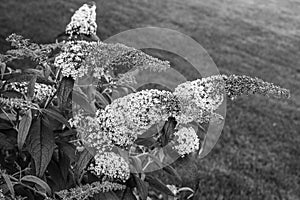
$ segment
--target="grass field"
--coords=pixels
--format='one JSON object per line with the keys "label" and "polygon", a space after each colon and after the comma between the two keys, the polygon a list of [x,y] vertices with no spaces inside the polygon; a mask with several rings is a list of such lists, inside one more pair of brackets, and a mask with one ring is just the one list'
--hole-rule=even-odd
{"label": "grass field", "polygon": [[[177,167],[184,178],[183,184],[196,189],[195,199],[221,200],[268,199],[286,199],[295,200],[300,199],[300,31],[300,0],[294,0],[212,0],[208,1],[200,0],[109,0],[97,0],[97,11],[98,35],[103,39],[125,30],[147,26],[154,26],[175,29],[190,36],[201,44],[209,53],[222,73],[231,74],[243,74],[258,77],[290,89],[292,94],[291,99],[284,101],[277,101],[260,97],[244,97],[233,102],[229,101],[226,120],[222,136],[214,150],[204,160],[189,160],[187,166],[182,164]],[[0,53],[9,48],[3,39],[13,32],[26,36],[34,41],[44,43],[53,42],[56,35],[63,31],[73,12],[85,1],[57,0],[48,1],[44,0],[35,1],[31,0],[11,0],[0,4]]]}

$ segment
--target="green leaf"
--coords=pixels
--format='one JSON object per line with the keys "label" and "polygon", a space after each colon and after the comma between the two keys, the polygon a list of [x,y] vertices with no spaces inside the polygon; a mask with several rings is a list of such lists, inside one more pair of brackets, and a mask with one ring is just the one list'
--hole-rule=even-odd
{"label": "green leaf", "polygon": [[[96,200],[120,200],[117,195],[113,192],[107,192],[103,193],[100,193],[94,194],[93,199]],[[124,200],[123,198],[122,200]]]}
{"label": "green leaf", "polygon": [[54,141],[53,132],[51,128],[52,127],[47,127],[45,124],[45,120],[40,116],[35,119],[34,119],[29,131],[29,133],[26,141],[28,148],[28,150],[34,160],[35,164],[36,176],[41,177],[44,173],[51,159],[53,152],[55,144]]}
{"label": "green leaf", "polygon": [[21,150],[23,146],[28,135],[32,120],[32,115],[31,110],[28,110],[22,118],[19,124],[18,133],[17,141],[18,145],[18,149]]}
{"label": "green leaf", "polygon": [[14,198],[15,195],[15,191],[13,185],[13,184],[10,179],[9,176],[10,175],[4,174],[2,172],[2,177],[4,178],[4,182],[5,181],[7,185],[9,190]]}
{"label": "green leaf", "polygon": [[70,95],[73,89],[74,84],[74,80],[72,78],[68,77],[64,77],[61,81],[60,85],[57,92],[58,104],[60,109],[65,110],[67,107],[70,100],[71,102]]}
{"label": "green leaf", "polygon": [[47,79],[41,76],[37,73],[30,71],[26,72],[24,71],[20,73],[14,73],[6,75],[4,75],[3,79],[8,81],[9,82],[29,82],[35,76],[37,77],[36,82],[38,83],[42,83],[48,85],[53,85],[54,83],[54,82]]}
{"label": "green leaf", "polygon": [[5,130],[13,128],[13,127],[10,121],[1,119],[0,122],[0,130]]}
{"label": "green leaf", "polygon": [[75,171],[75,175],[77,178],[79,180],[81,176],[82,171],[86,168],[87,165],[93,157],[93,156],[86,148],[85,150],[81,152],[78,159],[76,163]]}
{"label": "green leaf", "polygon": [[14,143],[11,138],[10,138],[6,135],[0,132],[0,149],[5,149],[7,150],[14,149]]}
{"label": "green leaf", "polygon": [[146,200],[148,195],[148,187],[149,187],[148,183],[147,183],[142,180],[135,174],[133,174],[134,179],[136,183],[136,185],[139,195],[141,198],[141,200]]}
{"label": "green leaf", "polygon": [[176,123],[175,118],[171,117],[170,116],[168,120],[163,127],[162,131],[161,140],[162,146],[166,146],[168,144],[171,134],[173,134],[175,132],[174,128],[175,130]]}
{"label": "green leaf", "polygon": [[3,79],[3,76],[5,72],[6,68],[6,64],[0,61],[0,67],[1,79]]}
{"label": "green leaf", "polygon": [[35,176],[29,175],[27,175],[23,177],[22,176],[21,181],[25,181],[32,182],[38,185],[42,188],[43,188],[44,191],[41,192],[45,192],[50,195],[51,194],[51,190],[48,184],[39,178]]}
{"label": "green leaf", "polygon": [[124,200],[137,200],[137,199],[130,188],[128,186],[125,190],[121,199]]}
{"label": "green leaf", "polygon": [[35,74],[31,79],[29,83],[28,83],[27,98],[31,100],[32,98],[33,100],[34,92],[35,85],[37,78],[37,77]]}
{"label": "green leaf", "polygon": [[68,157],[70,161],[70,163],[72,163],[76,161],[76,156],[75,151],[76,153],[76,149],[75,145],[71,144],[67,142],[58,141],[57,144],[58,145],[60,150],[64,152]]}
{"label": "green leaf", "polygon": [[96,110],[96,108],[94,104],[90,102],[87,95],[82,92],[80,88],[76,87],[76,90],[73,90],[72,95],[72,101],[77,104],[87,112],[91,113],[89,114],[94,114]]}
{"label": "green leaf", "polygon": [[61,114],[59,112],[52,109],[48,109],[50,108],[46,109],[42,109],[42,113],[44,113],[48,117],[56,120],[67,126],[70,130],[71,128],[71,127],[67,119]]}
{"label": "green leaf", "polygon": [[131,162],[130,163],[134,168],[136,171],[136,173],[141,173],[142,171],[142,164],[141,160],[137,157],[136,156],[133,156],[129,157],[129,158]]}
{"label": "green leaf", "polygon": [[169,166],[166,166],[162,169],[165,171],[169,174],[176,178],[179,182],[182,182],[182,180],[180,176],[176,170],[172,167],[168,165]]}
{"label": "green leaf", "polygon": [[173,196],[175,196],[171,190],[160,180],[157,178],[153,176],[149,176],[151,175],[147,176],[146,175],[145,181],[149,183],[149,185],[165,194]]}

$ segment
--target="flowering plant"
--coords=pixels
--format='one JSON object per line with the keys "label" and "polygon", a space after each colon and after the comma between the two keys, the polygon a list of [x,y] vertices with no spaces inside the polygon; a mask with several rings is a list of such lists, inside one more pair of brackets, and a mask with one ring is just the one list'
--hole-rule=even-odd
{"label": "flowering plant", "polygon": [[[191,188],[180,187],[180,176],[170,164],[175,158],[187,156],[200,150],[203,145],[198,129],[204,124],[217,121],[223,118],[217,111],[227,95],[231,100],[243,95],[257,94],[278,98],[289,98],[289,91],[257,78],[233,75],[217,75],[185,82],[177,86],[174,91],[151,89],[137,91],[130,85],[135,83],[135,76],[139,70],[163,71],[170,68],[170,63],[153,57],[140,50],[120,44],[110,44],[102,42],[96,35],[96,5],[84,4],[73,16],[65,31],[66,35],[65,39],[52,44],[35,44],[14,33],[7,38],[13,48],[0,56],[1,75],[0,90],[1,111],[0,116],[1,155],[0,164],[0,199],[61,199],[66,200],[81,199],[136,199],[149,200],[160,194],[167,200],[171,195],[173,199],[179,198],[182,191],[194,192]],[[163,181],[152,172],[158,170],[166,172],[177,180],[177,186]],[[126,95],[122,97],[112,98],[121,89],[126,90]],[[185,198],[192,198],[191,194]]]}

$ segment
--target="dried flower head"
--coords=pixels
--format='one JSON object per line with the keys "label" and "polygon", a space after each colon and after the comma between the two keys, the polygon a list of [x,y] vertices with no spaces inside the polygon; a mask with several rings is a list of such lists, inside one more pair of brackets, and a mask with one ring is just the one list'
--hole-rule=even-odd
{"label": "dried flower head", "polygon": [[85,4],[77,10],[74,14],[71,19],[71,21],[66,27],[66,33],[70,35],[70,36],[83,34],[88,35],[96,34],[97,27],[96,20],[96,5],[91,5]]}
{"label": "dried flower head", "polygon": [[62,190],[56,193],[61,199],[66,200],[84,200],[90,198],[88,197],[93,197],[94,194],[107,192],[112,191],[120,190],[124,190],[126,186],[121,184],[105,181],[101,183],[99,182],[94,182],[90,184],[86,184],[75,188],[72,188],[68,190]]}
{"label": "dried flower head", "polygon": [[258,78],[253,78],[248,76],[242,75],[243,76],[235,75],[231,75],[229,76],[223,76],[226,85],[225,89],[229,98],[234,99],[242,95],[248,95],[257,94],[269,97],[280,98],[289,98],[290,94],[289,90],[276,86],[272,83],[266,82]]}
{"label": "dried flower head", "polygon": [[174,133],[175,139],[173,148],[183,157],[187,154],[194,152],[199,149],[199,139],[196,132],[195,131],[192,127],[186,128],[188,127],[180,127],[178,131]]}
{"label": "dried flower head", "polygon": [[90,170],[97,175],[104,175],[112,179],[119,179],[125,182],[129,177],[130,176],[130,172],[129,165],[125,160],[124,158],[120,156],[113,152],[102,152],[104,153],[99,153],[95,155],[94,160],[95,158],[95,164],[91,164],[89,168],[89,170]]}

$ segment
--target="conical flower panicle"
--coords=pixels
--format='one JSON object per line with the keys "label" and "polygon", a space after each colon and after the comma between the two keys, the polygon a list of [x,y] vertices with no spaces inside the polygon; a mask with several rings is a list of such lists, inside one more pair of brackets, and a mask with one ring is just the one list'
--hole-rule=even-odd
{"label": "conical flower panicle", "polygon": [[235,75],[232,75],[228,76],[223,76],[225,83],[225,87],[227,95],[229,98],[234,99],[242,95],[250,95],[255,94],[276,98],[289,98],[290,94],[289,90],[280,87],[275,85],[272,83],[266,82],[258,78],[253,78],[248,76],[242,75],[241,76]]}
{"label": "conical flower panicle", "polygon": [[79,8],[74,14],[71,18],[71,22],[66,26],[66,28],[65,32],[72,37],[78,35],[82,34],[87,35],[96,35],[97,28],[96,19],[96,5],[91,5],[85,4]]}
{"label": "conical flower panicle", "polygon": [[[62,69],[62,76],[69,77],[69,76],[75,79],[82,77],[91,73],[93,77],[101,80],[101,77],[106,76],[113,78],[118,78],[116,77],[111,77],[114,75],[118,75],[118,71],[119,69],[115,66],[121,66],[126,65],[125,70],[121,69],[126,75],[126,72],[135,67],[142,70],[147,69],[155,71],[161,71],[165,70],[170,67],[169,61],[162,61],[156,58],[150,56],[146,54],[139,50],[120,44],[109,44],[98,41],[99,42],[75,41],[67,41],[64,46],[61,53],[55,58],[54,65],[57,67]],[[133,74],[132,73],[128,73],[129,76]]]}
{"label": "conical flower panicle", "polygon": [[[93,195],[98,193],[102,193],[119,190],[123,190],[127,187],[126,186],[118,183],[108,182],[110,181],[98,182],[99,181],[88,184],[87,184],[66,190],[62,190],[56,193],[61,199],[66,200],[84,200],[90,198],[88,197],[93,197]],[[1,198],[1,194],[0,196]]]}

